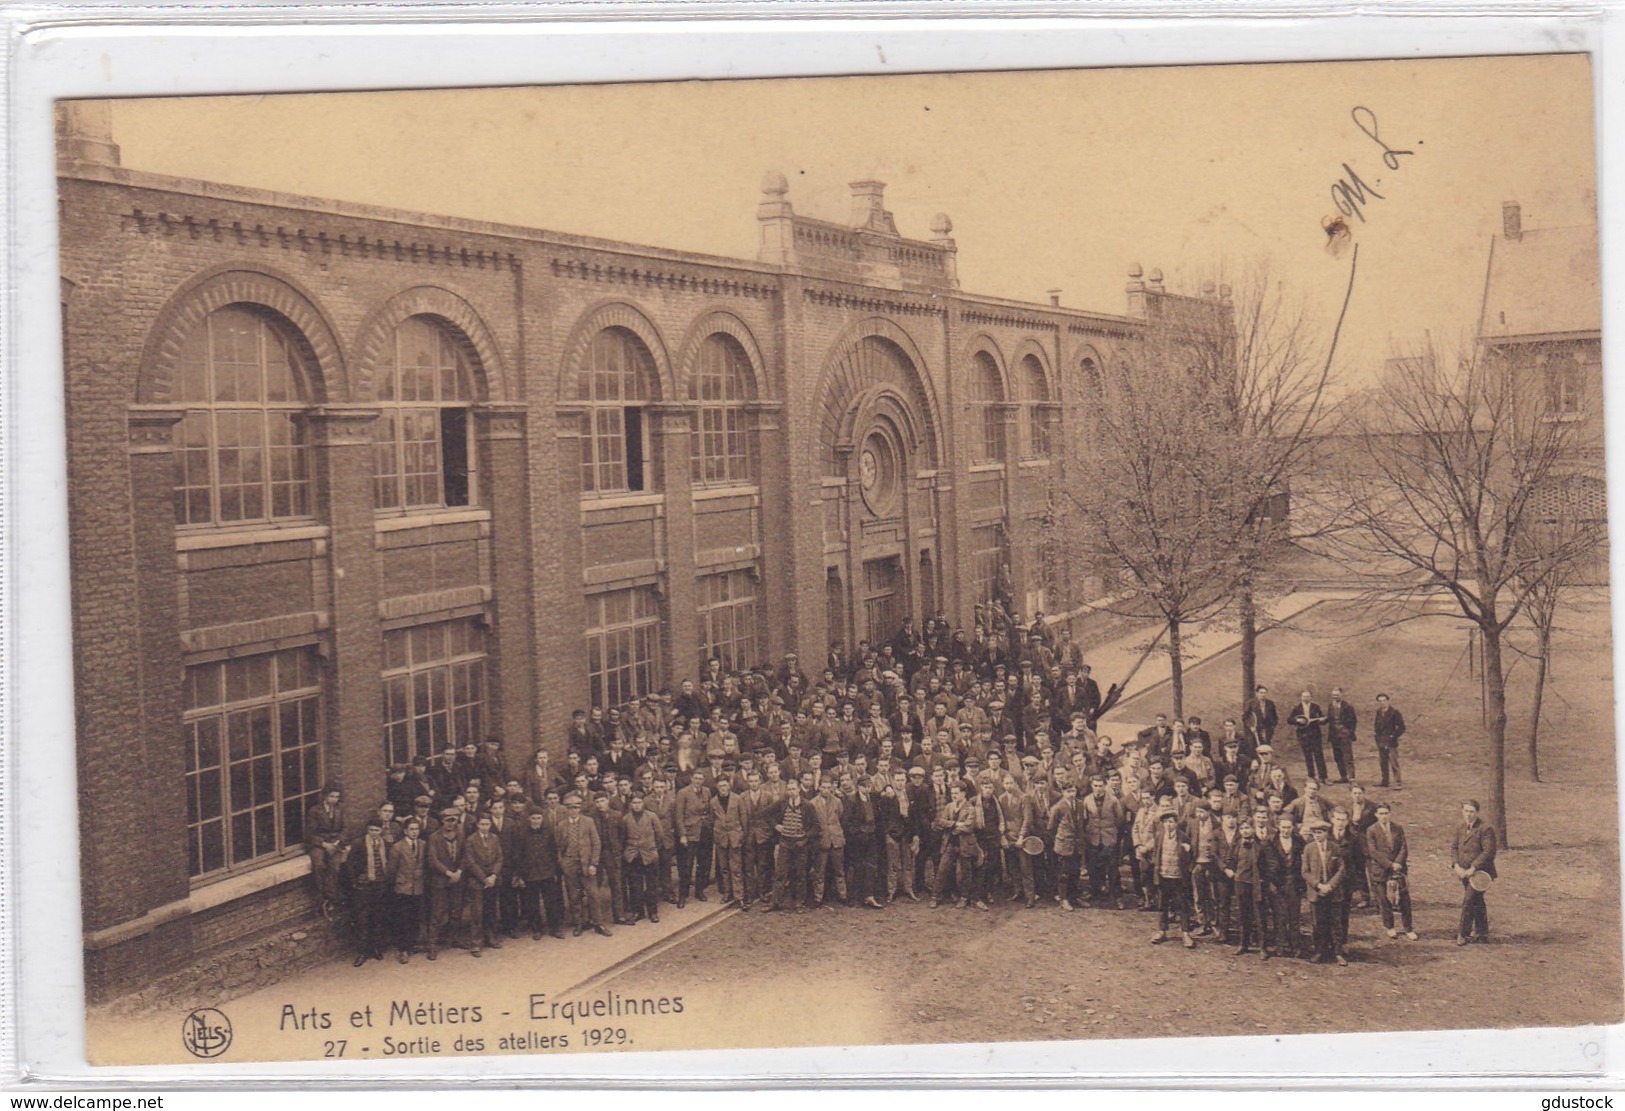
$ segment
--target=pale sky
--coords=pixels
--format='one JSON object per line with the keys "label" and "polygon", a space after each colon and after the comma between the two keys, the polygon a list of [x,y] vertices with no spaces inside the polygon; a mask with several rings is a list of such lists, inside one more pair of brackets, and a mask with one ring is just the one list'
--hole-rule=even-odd
{"label": "pale sky", "polygon": [[[1525,229],[1594,222],[1593,78],[1587,57],[1565,56],[617,85],[124,101],[113,106],[114,135],[126,165],[143,170],[754,259],[761,177],[767,169],[784,172],[798,213],[845,222],[851,181],[880,178],[901,234],[925,240],[936,211],[951,215],[965,290],[1041,303],[1057,287],[1066,306],[1121,314],[1129,266],[1160,267],[1183,293],[1223,266],[1233,272],[1261,261],[1330,328],[1348,278],[1348,261],[1327,254],[1321,221],[1336,214],[1330,190],[1350,167],[1375,192],[1352,223],[1361,266],[1340,353],[1346,388],[1368,383],[1395,345],[1468,336],[1476,326],[1491,236],[1500,231],[1502,201],[1520,201]],[[1357,105],[1371,110],[1381,142],[1396,151],[1397,171],[1350,116]]]}

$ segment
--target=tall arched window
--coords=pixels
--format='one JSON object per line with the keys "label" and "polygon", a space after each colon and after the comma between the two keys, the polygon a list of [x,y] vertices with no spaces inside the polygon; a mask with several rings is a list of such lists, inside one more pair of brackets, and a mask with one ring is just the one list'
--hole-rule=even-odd
{"label": "tall arched window", "polygon": [[744,405],[751,397],[751,368],[748,355],[738,341],[723,332],[708,336],[698,351],[690,383],[690,400],[694,403],[691,480],[697,485],[726,485],[752,481],[748,430]]}
{"label": "tall arched window", "polygon": [[449,332],[431,319],[419,316],[401,321],[385,348],[383,365],[378,368],[378,392],[381,415],[375,427],[375,505],[380,510],[464,506],[474,503],[469,426],[472,373],[468,358]]}
{"label": "tall arched window", "polygon": [[652,355],[637,336],[625,328],[613,327],[601,331],[594,338],[578,376],[577,399],[587,405],[589,429],[581,441],[581,479],[583,493],[642,492],[650,487],[644,407],[653,397],[657,373]]}
{"label": "tall arched window", "polygon": [[1049,390],[1043,367],[1036,355],[1029,354],[1022,359],[1021,364],[1029,428],[1028,445],[1028,458],[1039,459],[1048,458],[1051,453],[1051,410]]}
{"label": "tall arched window", "polygon": [[1005,462],[1005,416],[999,405],[1003,402],[1002,380],[997,365],[988,352],[978,352],[973,358],[969,392],[975,413],[976,427],[972,442],[975,450],[975,463]]}
{"label": "tall arched window", "polygon": [[311,510],[305,436],[298,414],[307,404],[307,385],[315,376],[292,329],[266,313],[244,304],[214,310],[184,341],[178,365],[178,396],[185,415],[181,421],[175,492],[178,525],[227,524],[309,516]]}

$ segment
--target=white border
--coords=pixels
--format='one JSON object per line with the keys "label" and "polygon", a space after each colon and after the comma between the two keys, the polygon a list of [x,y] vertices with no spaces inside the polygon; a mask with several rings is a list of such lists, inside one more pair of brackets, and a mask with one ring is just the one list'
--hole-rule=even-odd
{"label": "white border", "polygon": [[[576,1082],[713,1084],[796,1079],[818,1083],[936,1080],[1257,1087],[1298,1083],[1340,1087],[1414,1077],[1439,1087],[1525,1086],[1537,1076],[1563,1076],[1566,1089],[1623,1072],[1621,1028],[998,1044],[978,1047],[922,1046],[542,1057],[482,1057],[451,1073],[445,1061],[93,1069],[83,1064],[82,988],[66,535],[64,422],[59,340],[56,209],[51,101],[57,97],[509,85],[600,80],[803,75],[1589,51],[1594,52],[1599,134],[1606,136],[1621,77],[1607,63],[1622,46],[1618,11],[1514,17],[1505,8],[1473,18],[1351,13],[1326,4],[1298,6],[1314,17],[1273,18],[1281,7],[1233,5],[1221,17],[1193,1],[1164,11],[1200,10],[1202,19],[1105,18],[1076,18],[1039,17],[966,19],[963,5],[944,18],[786,20],[782,16],[858,11],[858,6],[730,8],[782,17],[724,22],[698,20],[699,6],[666,7],[683,21],[601,21],[605,9],[465,8],[481,22],[419,23],[449,9],[414,8],[357,15],[357,8],[168,10],[186,26],[87,22],[139,14],[84,6],[11,14],[14,31],[25,18],[57,20],[11,41],[11,278],[6,323],[8,473],[7,772],[0,814],[12,834],[9,902],[19,948],[8,954],[18,993],[0,1028],[14,1027],[23,1075],[88,1087],[97,1082],[160,1087],[305,1079],[426,1082],[472,1076]],[[1625,195],[1605,188],[1599,195],[1603,228],[1625,227]],[[1625,522],[1625,479],[1615,450],[1611,476],[1611,519]],[[1603,234],[1606,289],[1622,275],[1620,239]],[[1601,183],[1611,185],[1622,155],[1618,141],[1599,146]],[[1625,428],[1625,404],[1609,389],[1608,428]],[[365,26],[292,23],[290,19],[397,19]],[[599,18],[551,25],[522,21],[560,13]],[[1623,314],[1605,298],[1609,338]],[[1330,1004],[1341,989],[1326,985],[1317,993]],[[273,21],[223,28],[226,19]]]}

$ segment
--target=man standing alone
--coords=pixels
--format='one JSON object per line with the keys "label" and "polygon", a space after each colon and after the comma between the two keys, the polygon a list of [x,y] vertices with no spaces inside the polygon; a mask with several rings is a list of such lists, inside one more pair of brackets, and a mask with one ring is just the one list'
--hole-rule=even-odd
{"label": "man standing alone", "polygon": [[1479,817],[1480,808],[1476,799],[1464,800],[1462,807],[1463,822],[1457,829],[1453,844],[1453,872],[1462,883],[1464,895],[1456,941],[1456,945],[1466,945],[1469,941],[1488,942],[1488,921],[1484,892],[1473,886],[1475,876],[1482,872],[1492,879],[1496,876],[1495,864],[1498,842],[1496,831]]}
{"label": "man standing alone", "polygon": [[1403,789],[1398,752],[1399,743],[1406,730],[1406,724],[1400,711],[1391,705],[1389,695],[1385,693],[1379,693],[1376,698],[1378,708],[1373,723],[1374,737],[1378,752],[1381,779],[1380,786],[1387,788],[1390,784],[1390,772],[1392,776],[1392,785],[1395,790]]}

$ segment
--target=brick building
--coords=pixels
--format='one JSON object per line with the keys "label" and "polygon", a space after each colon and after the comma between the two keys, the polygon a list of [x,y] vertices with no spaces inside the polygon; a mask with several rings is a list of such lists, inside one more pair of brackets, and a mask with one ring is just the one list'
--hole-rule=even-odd
{"label": "brick building", "polygon": [[616,704],[696,673],[707,655],[748,664],[793,650],[818,661],[830,639],[887,638],[903,616],[944,612],[967,626],[1004,560],[1026,609],[1061,610],[1100,589],[1083,560],[1039,561],[1038,526],[1091,377],[1131,367],[1136,337],[1167,315],[1216,310],[1217,299],[1177,298],[1134,270],[1123,315],[979,297],[959,289],[951,222],[937,215],[925,240],[900,236],[878,182],[856,182],[847,223],[797,215],[779,173],[762,182],[759,258],[744,261],[158,176],[122,168],[103,112],[84,104],[60,119],[61,254],[85,940],[91,997],[116,994],[312,913],[301,822],[326,780],[345,783],[352,820],[382,796],[383,765],[491,734],[505,738],[513,762],[561,741],[573,707]]}
{"label": "brick building", "polygon": [[[1554,523],[1572,517],[1600,523],[1606,521],[1600,274],[1597,225],[1526,228],[1520,203],[1504,202],[1502,235],[1492,238],[1478,339],[1488,357],[1504,359],[1541,394],[1548,419],[1573,424],[1569,450],[1536,510]],[[1607,582],[1608,550],[1606,540],[1581,574],[1590,582]]]}

